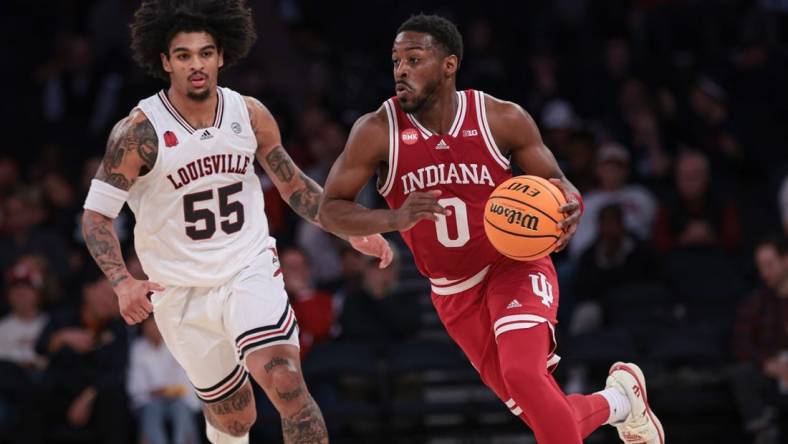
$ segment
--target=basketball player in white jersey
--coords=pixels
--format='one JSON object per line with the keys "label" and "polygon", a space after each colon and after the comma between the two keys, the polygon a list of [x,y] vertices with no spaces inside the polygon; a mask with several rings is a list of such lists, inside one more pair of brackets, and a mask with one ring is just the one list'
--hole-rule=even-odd
{"label": "basketball player in white jersey", "polygon": [[[317,211],[323,190],[299,170],[283,148],[277,124],[268,110],[257,100],[217,86],[218,71],[245,56],[255,37],[251,13],[242,0],[207,0],[195,1],[147,0],[137,10],[132,28],[132,47],[136,59],[147,71],[170,82],[169,88],[141,101],[111,132],[105,156],[86,199],[82,228],[88,249],[115,288],[123,318],[130,324],[139,323],[152,312],[168,347],[186,371],[204,405],[209,440],[213,443],[246,443],[257,415],[248,374],[261,386],[281,415],[285,443],[327,443],[328,438],[322,414],[307,390],[300,370],[297,324],[285,293],[274,241],[269,235],[260,183],[252,166],[256,158],[292,209],[312,223],[317,223]],[[150,281],[136,280],[127,271],[112,222],[126,201],[136,216],[135,243],[138,256]],[[348,239],[357,250],[381,258],[381,267],[391,261],[391,249],[380,235]]]}

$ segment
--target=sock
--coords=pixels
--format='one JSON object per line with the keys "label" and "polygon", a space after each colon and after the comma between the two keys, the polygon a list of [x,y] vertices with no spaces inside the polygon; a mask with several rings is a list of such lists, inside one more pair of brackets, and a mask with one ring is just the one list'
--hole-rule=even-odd
{"label": "sock", "polygon": [[249,444],[249,433],[241,437],[236,437],[222,432],[217,429],[211,424],[206,419],[206,434],[208,439],[210,443],[215,444]]}
{"label": "sock", "polygon": [[627,397],[618,389],[614,387],[610,387],[596,393],[606,399],[610,407],[610,413],[606,424],[614,425],[625,420],[631,411],[631,406]]}

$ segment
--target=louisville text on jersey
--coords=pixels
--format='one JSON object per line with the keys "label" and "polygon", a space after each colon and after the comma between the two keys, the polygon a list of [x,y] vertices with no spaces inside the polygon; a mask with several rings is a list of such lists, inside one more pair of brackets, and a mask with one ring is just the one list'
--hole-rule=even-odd
{"label": "louisville text on jersey", "polygon": [[214,174],[225,173],[229,173],[245,175],[248,167],[252,160],[250,156],[235,154],[217,154],[200,158],[190,162],[184,166],[177,169],[177,178],[170,174],[166,176],[176,190],[187,184],[200,178]]}
{"label": "louisville text on jersey", "polygon": [[403,186],[403,194],[407,195],[412,192],[431,187],[440,184],[468,184],[487,185],[494,188],[496,186],[486,165],[469,164],[461,163],[457,164],[451,163],[426,166],[400,176]]}

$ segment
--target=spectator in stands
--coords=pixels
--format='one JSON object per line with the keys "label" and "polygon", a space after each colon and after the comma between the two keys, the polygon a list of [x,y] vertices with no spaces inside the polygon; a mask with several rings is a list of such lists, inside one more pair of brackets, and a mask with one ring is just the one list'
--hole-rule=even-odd
{"label": "spectator in stands", "polygon": [[[319,284],[329,283],[339,278],[341,274],[341,260],[338,253],[338,244],[342,241],[332,234],[311,223],[303,223],[298,219],[296,233],[296,243],[308,256],[310,263],[321,265],[312,270],[312,278]],[[324,123],[317,129],[317,133],[307,140],[307,145],[310,154],[315,163],[303,171],[312,178],[319,184],[323,184],[335,159],[342,151],[347,135],[345,130],[338,122],[329,121]]]}
{"label": "spectator in stands", "polygon": [[41,180],[44,202],[47,207],[47,227],[56,232],[62,234],[70,246],[76,244],[78,229],[78,222],[81,218],[82,207],[77,201],[75,190],[62,174],[57,172],[47,172]]}
{"label": "spectator in stands", "polygon": [[718,186],[726,186],[731,179],[736,179],[733,175],[742,165],[744,158],[744,150],[734,134],[728,106],[728,94],[720,83],[709,77],[700,77],[690,92],[689,100],[693,113],[694,119],[690,129],[692,140],[708,157],[710,163],[714,165],[715,179],[719,181]]}
{"label": "spectator in stands", "polygon": [[647,244],[629,232],[624,225],[624,211],[620,204],[611,204],[602,208],[598,214],[599,233],[597,239],[580,257],[576,274],[573,294],[577,295],[578,299],[586,301],[601,297],[616,287],[629,283],[641,283],[660,279],[660,265],[656,255]]}
{"label": "spectator in stands", "polygon": [[678,246],[717,246],[732,250],[739,246],[741,239],[740,226],[737,206],[732,201],[724,199],[715,194],[710,185],[709,163],[706,156],[696,151],[684,151],[678,155],[675,174],[675,189],[670,197],[661,205],[657,219],[654,238],[655,244],[660,250],[665,251]]}
{"label": "spectator in stands", "polygon": [[59,52],[54,60],[41,70],[45,77],[42,94],[42,112],[45,121],[52,124],[53,136],[58,138],[65,145],[77,143],[76,136],[81,134],[85,136],[95,136],[107,129],[116,112],[123,79],[118,73],[104,71],[108,66],[97,64],[94,55],[93,42],[84,36],[66,36],[58,46]]}
{"label": "spectator in stands", "polygon": [[335,320],[332,293],[316,289],[313,282],[311,265],[304,251],[294,246],[281,251],[280,264],[284,279],[286,291],[298,321],[299,335],[302,359],[307,355],[312,346],[316,343],[330,339],[333,329]]}
{"label": "spectator in stands", "polygon": [[[133,342],[129,360],[128,393],[139,418],[139,436],[149,444],[195,444],[199,442],[196,420],[199,403],[185,373],[163,343],[162,337],[152,316],[143,321],[141,326],[142,336]],[[172,426],[172,440],[168,439],[165,425],[168,420]]]}
{"label": "spectator in stands", "polygon": [[48,424],[66,424],[68,428],[81,429],[89,425],[101,443],[124,444],[128,442],[129,428],[125,383],[128,359],[128,344],[127,329],[120,317],[117,300],[110,284],[99,271],[91,268],[84,280],[81,306],[54,313],[36,342],[36,351],[48,358],[49,364],[43,378],[48,399],[43,408],[47,409]]}
{"label": "spectator in stands", "polygon": [[43,229],[41,225],[45,217],[45,213],[42,207],[39,193],[34,188],[29,188],[16,193],[4,201],[4,212],[5,232],[0,238],[0,269],[8,269],[21,255],[30,253],[39,255],[46,258],[51,272],[58,277],[64,277],[68,271],[67,249],[60,234]]}
{"label": "spectator in stands", "polygon": [[569,250],[572,257],[576,258],[592,244],[598,235],[598,215],[602,208],[613,203],[619,204],[623,210],[624,224],[627,230],[635,235],[640,239],[646,239],[650,236],[656,212],[656,202],[650,191],[640,185],[627,182],[630,175],[629,154],[625,148],[615,143],[609,142],[600,146],[597,155],[597,164],[596,171],[599,187],[585,194],[585,212],[582,223],[579,227],[573,240],[569,245]]}
{"label": "spectator in stands", "polygon": [[8,271],[6,293],[11,312],[0,320],[0,411],[7,414],[0,413],[0,432],[11,429],[13,443],[40,442],[41,436],[36,435],[36,428],[42,425],[35,423],[37,418],[35,414],[36,382],[46,363],[45,359],[34,351],[34,345],[47,319],[46,315],[40,312],[39,307],[43,278],[36,268],[22,262]]}
{"label": "spectator in stands", "polygon": [[380,269],[378,261],[362,259],[364,263],[361,286],[355,291],[348,294],[342,304],[338,319],[341,341],[370,343],[383,346],[405,340],[416,332],[420,325],[418,301],[416,294],[407,294],[398,290],[397,286],[399,274],[399,255],[395,252],[394,259],[389,267]]}
{"label": "spectator in stands", "polygon": [[596,182],[594,170],[595,165],[596,143],[595,137],[590,131],[582,130],[576,130],[570,134],[567,146],[566,159],[566,164],[562,166],[562,170],[566,172],[567,177],[571,177],[574,185],[583,193],[586,193],[592,190]]}
{"label": "spectator in stands", "polygon": [[[19,165],[16,159],[6,154],[0,154],[0,205],[6,197],[11,194],[14,187],[17,183],[19,176]],[[0,232],[3,225],[2,221],[3,219],[0,215]]]}
{"label": "spectator in stands", "polygon": [[733,338],[734,353],[739,362],[732,377],[735,397],[747,431],[753,434],[757,444],[778,444],[779,440],[779,405],[788,406],[788,252],[788,241],[784,236],[759,243],[755,250],[755,262],[764,285],[747,299],[740,308]]}

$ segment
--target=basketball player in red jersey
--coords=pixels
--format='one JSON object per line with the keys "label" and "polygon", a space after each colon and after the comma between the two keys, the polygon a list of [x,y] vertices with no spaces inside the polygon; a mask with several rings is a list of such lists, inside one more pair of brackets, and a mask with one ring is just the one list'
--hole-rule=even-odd
{"label": "basketball player in red jersey", "polygon": [[[414,15],[399,27],[391,52],[397,93],[376,111],[361,117],[355,124],[345,148],[328,177],[319,215],[321,224],[331,231],[355,236],[399,230],[412,251],[419,270],[431,280],[433,303],[450,336],[459,344],[483,379],[511,411],[532,428],[540,444],[576,444],[604,423],[615,425],[623,442],[664,444],[663,428],[647,404],[644,375],[635,364],[617,363],[611,367],[605,390],[591,395],[565,395],[549,373],[556,363],[554,330],[560,290],[550,257],[528,262],[513,261],[497,253],[483,232],[483,210],[487,197],[498,184],[511,177],[510,159],[526,173],[548,178],[565,193],[567,203],[560,209],[567,217],[559,226],[564,232],[557,248],[564,248],[576,229],[582,210],[580,195],[562,173],[530,116],[519,106],[473,90],[457,91],[454,80],[462,58],[462,39],[454,24],[438,16]],[[354,198],[377,170],[378,187],[391,209],[370,210],[355,203]]]}

